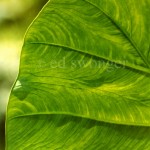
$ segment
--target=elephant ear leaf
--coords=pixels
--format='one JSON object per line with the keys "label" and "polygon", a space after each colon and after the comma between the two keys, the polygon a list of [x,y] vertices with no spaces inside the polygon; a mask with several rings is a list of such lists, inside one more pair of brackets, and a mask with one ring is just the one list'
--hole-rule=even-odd
{"label": "elephant ear leaf", "polygon": [[150,150],[150,47],[149,38],[150,32],[149,28],[150,24],[149,18],[150,8],[150,4],[148,0],[123,0],[119,1],[115,0],[51,0],[45,6],[30,26],[26,34],[22,50],[19,75],[11,93],[8,106],[6,128],[6,141],[8,150],[49,150],[108,150],[135,150],[137,149]]}

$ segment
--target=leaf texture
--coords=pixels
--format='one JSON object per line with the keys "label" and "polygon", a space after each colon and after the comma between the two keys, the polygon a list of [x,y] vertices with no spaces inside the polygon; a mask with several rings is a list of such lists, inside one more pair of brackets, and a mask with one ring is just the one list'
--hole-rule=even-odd
{"label": "leaf texture", "polygon": [[46,5],[36,19],[34,20],[26,34],[21,56],[20,71],[15,85],[12,90],[8,107],[7,120],[7,149],[10,150],[39,150],[59,150],[127,150],[141,150],[150,150],[150,84],[149,25],[150,23],[148,17],[150,5],[149,0],[124,0],[120,1],[112,0],[51,0]]}

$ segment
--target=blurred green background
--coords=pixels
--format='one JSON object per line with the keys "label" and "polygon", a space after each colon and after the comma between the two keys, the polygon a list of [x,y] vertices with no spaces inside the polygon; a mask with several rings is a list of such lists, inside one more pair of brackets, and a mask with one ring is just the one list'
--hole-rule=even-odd
{"label": "blurred green background", "polygon": [[4,150],[5,136],[5,114],[11,88],[15,80],[18,73],[20,55],[21,49],[23,42],[23,38],[26,30],[32,21],[41,9],[43,6],[48,0],[0,0],[0,150]]}

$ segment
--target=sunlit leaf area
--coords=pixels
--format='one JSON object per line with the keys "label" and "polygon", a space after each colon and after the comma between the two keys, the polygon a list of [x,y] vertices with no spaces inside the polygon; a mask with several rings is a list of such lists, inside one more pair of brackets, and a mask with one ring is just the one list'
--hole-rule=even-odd
{"label": "sunlit leaf area", "polygon": [[16,78],[18,73],[19,63],[19,58],[25,32],[29,25],[47,1],[48,0],[0,0],[0,150],[4,150],[5,136],[4,128],[5,126],[5,116],[6,108],[10,91]]}
{"label": "sunlit leaf area", "polygon": [[11,91],[7,108],[6,123],[6,149],[9,150],[150,150],[150,67],[150,43],[149,39],[150,32],[149,28],[150,24],[149,16],[150,12],[150,0],[50,0],[35,19],[27,30],[20,58],[20,64],[18,77]]}

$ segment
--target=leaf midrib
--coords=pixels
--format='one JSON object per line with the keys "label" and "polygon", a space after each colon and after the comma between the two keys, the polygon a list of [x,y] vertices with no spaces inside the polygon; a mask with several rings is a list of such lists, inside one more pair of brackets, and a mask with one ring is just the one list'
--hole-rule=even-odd
{"label": "leaf midrib", "polygon": [[112,120],[103,119],[99,120],[93,117],[92,119],[92,117],[88,117],[83,115],[78,115],[73,113],[59,112],[45,113],[41,113],[42,112],[38,113],[33,113],[24,115],[20,115],[13,117],[7,119],[10,121],[18,118],[27,117],[31,117],[43,115],[64,115],[69,116],[76,117],[84,119],[93,120],[97,122],[102,122],[110,124],[123,125],[137,126],[150,127],[150,123],[142,123],[126,122],[120,121],[120,122]]}
{"label": "leaf midrib", "polygon": [[146,68],[139,66],[132,65],[131,63],[127,64],[128,63],[123,64],[120,62],[113,60],[112,60],[108,58],[97,55],[86,51],[86,52],[79,49],[74,49],[71,47],[60,44],[53,43],[43,42],[28,42],[30,41],[26,42],[26,44],[38,44],[45,45],[54,46],[58,47],[65,48],[75,51],[81,52],[81,53],[90,55],[96,57],[100,58],[107,61],[115,63],[124,67],[125,66],[128,68],[130,68],[144,73],[149,74],[150,74],[150,70],[147,68]]}
{"label": "leaf midrib", "polygon": [[114,25],[121,31],[126,38],[135,49],[140,57],[141,57],[143,61],[146,65],[149,69],[150,68],[150,64],[149,63],[139,49],[136,45],[134,41],[129,35],[122,27],[121,29],[121,26],[114,21],[111,17],[112,16],[110,16],[102,9],[98,7],[94,4],[93,3],[88,1],[89,0],[86,0],[84,1],[90,4],[98,9],[102,12],[103,12],[106,17],[110,20],[111,20]]}

